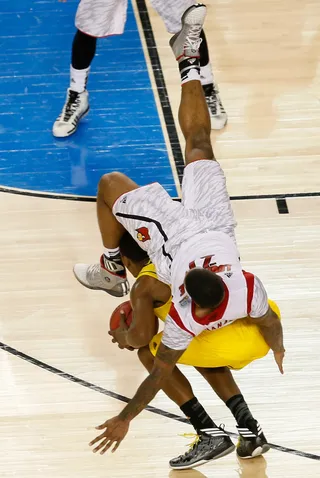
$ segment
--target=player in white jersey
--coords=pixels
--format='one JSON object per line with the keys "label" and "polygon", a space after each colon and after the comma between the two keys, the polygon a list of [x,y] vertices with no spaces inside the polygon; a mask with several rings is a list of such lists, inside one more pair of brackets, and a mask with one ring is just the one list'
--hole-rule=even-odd
{"label": "player in white jersey", "polygon": [[[182,30],[171,39],[170,44],[179,63],[182,83],[181,102],[179,112],[180,125],[186,141],[186,166],[184,175],[182,203],[174,202],[158,183],[140,188],[126,176],[115,172],[104,176],[100,181],[97,202],[98,220],[105,250],[99,265],[76,264],[74,271],[77,278],[85,287],[104,290],[114,295],[124,295],[129,289],[119,251],[119,242],[126,229],[148,254],[154,263],[161,280],[172,285],[173,305],[166,320],[162,340],[157,352],[153,369],[133,398],[119,415],[101,425],[100,429],[107,429],[90,444],[99,443],[95,450],[104,453],[112,446],[116,449],[127,433],[130,421],[147,406],[161,388],[164,381],[169,380],[178,361],[194,337],[203,331],[225,326],[246,316],[257,325],[267,344],[273,350],[275,359],[281,372],[284,355],[282,327],[277,315],[269,308],[265,290],[260,280],[251,274],[242,271],[234,235],[235,222],[226,188],[224,175],[213,154],[210,137],[210,120],[200,81],[199,60],[200,33],[205,19],[206,9],[204,5],[197,4],[186,11],[182,18]],[[226,440],[218,430],[213,431],[212,452],[217,457],[225,450]],[[246,433],[257,440],[262,430],[248,422]],[[154,313],[146,301],[144,305],[146,315]]]}
{"label": "player in white jersey", "polygon": [[[57,137],[67,137],[75,132],[80,121],[89,111],[89,96],[86,87],[91,64],[94,58],[98,38],[107,37],[113,35],[119,35],[123,33],[126,21],[128,0],[80,0],[76,15],[75,23],[77,30],[73,40],[70,73],[70,85],[67,91],[66,101],[60,114],[53,126],[53,135]],[[211,120],[212,129],[222,129],[227,121],[227,115],[223,107],[219,94],[218,88],[215,82],[209,58],[209,52],[204,32],[202,32],[201,59],[201,79]],[[184,11],[193,4],[193,0],[151,0],[151,4],[162,18],[169,33],[177,33],[181,27],[181,16]]]}

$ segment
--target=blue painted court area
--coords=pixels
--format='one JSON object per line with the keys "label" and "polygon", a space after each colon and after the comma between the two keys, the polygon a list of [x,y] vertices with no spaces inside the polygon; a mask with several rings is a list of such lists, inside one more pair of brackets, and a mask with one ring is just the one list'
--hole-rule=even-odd
{"label": "blue painted court area", "polygon": [[100,40],[88,83],[91,111],[74,135],[66,139],[56,140],[51,133],[52,124],[62,108],[69,83],[69,69],[72,39],[75,32],[74,17],[78,2],[60,3],[56,0],[26,2],[25,0],[0,0],[0,64],[0,186],[64,194],[95,196],[98,180],[104,173],[117,170],[129,175],[140,185],[158,180],[173,197],[177,194],[152,89],[136,21],[130,3],[125,34]]}

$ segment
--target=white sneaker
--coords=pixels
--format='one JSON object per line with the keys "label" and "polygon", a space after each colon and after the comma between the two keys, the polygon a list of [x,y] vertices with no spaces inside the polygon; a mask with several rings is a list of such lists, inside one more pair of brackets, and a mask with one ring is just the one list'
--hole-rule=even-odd
{"label": "white sneaker", "polygon": [[223,129],[226,124],[228,119],[227,114],[225,110],[221,101],[218,88],[216,84],[211,84],[207,85],[203,85],[203,89],[209,112],[211,121],[211,128],[215,130],[219,130]]}
{"label": "white sneaker", "polygon": [[81,93],[77,93],[69,88],[67,91],[67,96],[66,101],[61,113],[55,122],[53,126],[52,132],[55,137],[67,137],[75,132],[82,117],[84,117],[89,112],[88,92],[89,91],[85,90]]}
{"label": "white sneaker", "polygon": [[123,266],[112,261],[108,261],[108,268],[112,269],[112,271],[105,267],[104,257],[102,255],[99,263],[90,265],[88,264],[76,264],[73,269],[74,274],[77,280],[84,286],[90,289],[104,291],[115,297],[122,297],[128,294],[130,290],[130,287],[127,279],[125,270]]}
{"label": "white sneaker", "polygon": [[182,16],[181,20],[183,28],[170,39],[170,45],[178,62],[182,61],[186,58],[200,58],[199,48],[202,40],[200,37],[206,15],[206,6],[202,4],[195,4],[187,9]]}

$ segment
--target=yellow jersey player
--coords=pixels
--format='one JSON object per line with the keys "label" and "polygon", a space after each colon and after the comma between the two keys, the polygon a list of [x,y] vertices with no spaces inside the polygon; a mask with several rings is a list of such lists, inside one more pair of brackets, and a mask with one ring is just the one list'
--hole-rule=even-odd
{"label": "yellow jersey player", "polygon": [[[237,447],[237,454],[242,458],[255,457],[270,450],[263,432],[258,437],[251,434],[248,427],[248,422],[253,422],[256,427],[260,427],[252,415],[229,369],[240,370],[253,361],[265,356],[270,350],[253,319],[246,317],[214,332],[205,331],[194,339],[177,363],[195,367],[207,381],[218,396],[228,407],[235,417],[240,438]],[[125,266],[136,279],[131,291],[131,303],[133,311],[133,321],[129,328],[125,325],[125,315],[118,330],[109,333],[121,348],[129,347],[139,348],[138,355],[140,360],[149,372],[152,369],[156,353],[162,339],[162,331],[153,337],[155,316],[164,323],[171,307],[171,288],[159,280],[154,266],[150,261],[146,252],[142,250],[128,232],[121,238],[120,247],[122,261]],[[192,448],[185,454],[170,461],[170,466],[175,469],[185,469],[195,467],[218,457],[211,449],[208,430],[212,432],[218,428],[194,395],[191,384],[176,366],[171,377],[162,389],[180,408],[189,419],[199,437],[203,435],[202,430],[206,429],[206,434],[202,440],[197,440]],[[226,433],[222,440],[229,445],[219,457],[233,451],[234,447],[231,440],[226,438]],[[280,318],[279,307],[269,299],[269,305]],[[152,307],[154,314],[145,314]]]}

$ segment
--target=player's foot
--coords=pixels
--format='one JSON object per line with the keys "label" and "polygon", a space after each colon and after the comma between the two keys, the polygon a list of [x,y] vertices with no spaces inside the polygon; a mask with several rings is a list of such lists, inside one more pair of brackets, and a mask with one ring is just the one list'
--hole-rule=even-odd
{"label": "player's foot", "polygon": [[204,86],[203,85],[203,89],[210,116],[211,122],[211,128],[215,130],[219,130],[223,129],[227,122],[227,115],[221,101],[218,88],[216,84],[212,83]]}
{"label": "player's foot", "polygon": [[187,58],[200,58],[199,48],[202,40],[200,37],[206,14],[206,6],[202,4],[195,4],[187,9],[184,13],[181,20],[182,24],[182,29],[170,39],[170,45],[174,53],[176,58],[179,63]]}
{"label": "player's foot", "polygon": [[257,421],[253,427],[253,431],[247,428],[243,428],[237,427],[239,434],[239,440],[237,446],[237,454],[240,458],[244,459],[248,459],[256,457],[265,453],[269,451],[270,447],[265,436],[262,431],[261,427]]}
{"label": "player's foot", "polygon": [[194,468],[208,462],[222,457],[234,451],[235,446],[229,436],[220,428],[202,430],[200,434],[196,436],[196,440],[190,446],[190,450],[183,455],[181,455],[169,461],[170,468],[180,470]]}
{"label": "player's foot", "polygon": [[128,294],[130,289],[125,270],[123,266],[113,261],[106,261],[102,255],[99,263],[90,265],[88,264],[76,264],[73,269],[74,274],[76,278],[81,284],[90,289],[104,291],[115,297],[122,297]]}
{"label": "player's foot", "polygon": [[69,136],[75,132],[81,119],[88,113],[89,110],[88,93],[86,89],[82,93],[78,93],[68,88],[66,101],[61,113],[55,122],[53,126],[52,132],[55,137],[65,137]]}

